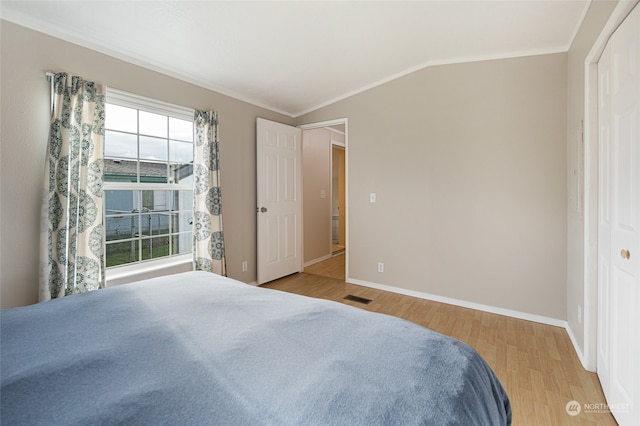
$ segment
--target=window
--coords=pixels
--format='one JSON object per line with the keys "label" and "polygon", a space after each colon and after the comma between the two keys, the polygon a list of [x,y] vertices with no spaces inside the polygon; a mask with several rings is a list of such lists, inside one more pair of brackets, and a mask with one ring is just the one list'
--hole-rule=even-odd
{"label": "window", "polygon": [[193,110],[174,106],[114,90],[108,89],[106,102],[105,135],[104,203],[105,207],[105,253],[107,268],[155,260],[161,262],[170,257],[192,253],[193,177],[193,161],[194,139]]}

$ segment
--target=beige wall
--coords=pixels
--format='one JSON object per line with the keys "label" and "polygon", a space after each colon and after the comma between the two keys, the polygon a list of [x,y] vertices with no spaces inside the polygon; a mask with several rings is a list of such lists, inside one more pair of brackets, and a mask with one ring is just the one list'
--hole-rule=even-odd
{"label": "beige wall", "polygon": [[[585,249],[584,232],[584,189],[585,151],[582,140],[582,122],[585,116],[585,59],[618,2],[614,1],[592,2],[580,28],[568,52],[567,120],[567,188],[568,194],[567,229],[567,321],[580,351],[584,352],[584,314],[585,303],[584,280],[584,253]],[[594,300],[593,310],[597,309]],[[593,262],[594,269],[597,262]],[[592,181],[597,183],[597,178]],[[592,321],[596,319],[594,314]],[[598,219],[593,217],[593,221]]]}
{"label": "beige wall", "polygon": [[[390,82],[298,118],[297,124],[349,117],[348,173],[349,278],[563,320],[566,316],[566,96],[567,54],[554,54],[520,58],[430,67]],[[377,192],[377,204],[369,203],[369,192]],[[377,262],[385,262],[385,273],[376,272]]]}
{"label": "beige wall", "polygon": [[[303,131],[302,165],[303,173],[303,239],[304,263],[307,264],[316,260],[325,258],[331,254],[331,246],[330,242],[331,234],[331,144],[330,131],[322,128]],[[321,191],[324,191],[324,198],[321,197]]]}
{"label": "beige wall", "polygon": [[[227,246],[227,263],[230,276],[246,282],[256,281],[255,121],[257,116],[293,125],[293,119],[113,58],[7,22],[1,21],[1,83],[0,212],[0,304],[2,308],[37,302],[37,270],[39,207],[43,177],[44,155],[48,131],[49,86],[44,71],[66,71],[106,84],[111,87],[171,103],[199,109],[214,109],[220,113],[223,201],[225,233]],[[241,262],[248,260],[248,272],[241,272]]]}
{"label": "beige wall", "polygon": [[[295,120],[4,21],[1,26],[1,105],[2,121],[0,147],[0,295],[2,308],[32,303],[37,299],[37,271],[33,254],[37,252],[39,199],[47,131],[48,84],[42,73],[47,70],[66,70],[123,90],[193,108],[214,109],[221,113],[224,206],[229,275],[247,282],[255,280],[255,116],[292,125],[349,117],[350,277],[360,280],[568,320],[580,345],[583,331],[577,325],[577,306],[585,300],[582,285],[582,216],[578,208],[580,186],[573,173],[580,160],[575,144],[584,107],[584,57],[616,2],[593,2],[569,53],[433,67],[409,75],[311,113]],[[378,193],[378,203],[368,204],[369,191]],[[385,262],[385,273],[374,272],[378,261]],[[242,273],[239,264],[248,259],[249,271]]]}

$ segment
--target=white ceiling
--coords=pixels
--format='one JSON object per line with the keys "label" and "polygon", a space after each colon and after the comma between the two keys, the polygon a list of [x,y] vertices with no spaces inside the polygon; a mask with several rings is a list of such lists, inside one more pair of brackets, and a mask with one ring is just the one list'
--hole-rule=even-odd
{"label": "white ceiling", "polygon": [[589,5],[589,0],[433,1],[404,2],[400,1],[319,2],[303,1],[276,2],[268,1],[14,1],[2,0],[0,10],[2,18],[273,110],[296,116],[429,65],[567,51]]}

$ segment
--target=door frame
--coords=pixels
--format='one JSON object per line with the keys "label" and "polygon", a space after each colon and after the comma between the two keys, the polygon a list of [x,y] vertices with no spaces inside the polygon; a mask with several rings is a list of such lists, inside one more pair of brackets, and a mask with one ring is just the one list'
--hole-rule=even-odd
{"label": "door frame", "polygon": [[[349,280],[349,249],[350,245],[349,238],[349,184],[349,150],[348,148],[349,144],[348,117],[330,120],[296,126],[302,130],[308,130],[320,128],[324,128],[337,125],[344,125],[345,131],[345,141],[344,145],[345,149],[345,205],[347,213],[345,220],[345,232],[346,236],[345,241],[345,280]],[[303,259],[304,257],[304,244],[303,246]],[[303,220],[304,218],[304,210],[303,212]]]}
{"label": "door frame", "polygon": [[638,1],[619,2],[592,47],[585,60],[585,100],[584,123],[584,194],[583,198],[584,224],[584,242],[583,261],[584,289],[583,304],[584,308],[583,335],[583,350],[581,354],[577,345],[576,349],[579,357],[585,369],[595,372],[597,368],[597,336],[598,300],[598,213],[599,209],[598,198],[599,161],[598,154],[600,144],[598,126],[598,63],[609,39],[613,33],[636,5]]}
{"label": "door frame", "polygon": [[[344,170],[344,174],[340,180],[339,178],[338,189],[338,203],[340,207],[340,188],[342,185],[345,196],[342,208],[339,210],[338,233],[339,238],[341,234],[340,229],[344,224],[345,231],[342,239],[338,241],[346,248],[346,170],[346,144],[331,139],[331,171],[333,174],[334,166],[334,153],[338,150],[343,151],[342,158],[343,156]],[[330,243],[331,253],[333,256],[333,233],[330,234]],[[332,175],[331,196],[332,203],[334,198],[333,189],[333,177]],[[333,218],[332,216],[331,228],[333,231]],[[342,220],[339,219],[342,215]]]}

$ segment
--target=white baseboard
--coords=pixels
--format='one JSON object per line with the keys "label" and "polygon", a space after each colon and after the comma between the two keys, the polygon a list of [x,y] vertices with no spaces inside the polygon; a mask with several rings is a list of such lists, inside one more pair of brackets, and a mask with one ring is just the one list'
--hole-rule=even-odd
{"label": "white baseboard", "polygon": [[591,371],[587,366],[586,360],[584,354],[580,348],[575,337],[571,328],[568,323],[565,327],[565,329],[568,335],[576,353],[582,365],[585,370]]}
{"label": "white baseboard", "polygon": [[[558,327],[567,328],[567,323],[566,321],[538,315],[486,305],[437,295],[380,284],[352,278],[348,278],[346,282],[354,284],[377,289],[434,301],[496,314]],[[575,348],[575,343],[572,339],[574,346]]]}
{"label": "white baseboard", "polygon": [[[352,278],[347,278],[346,281],[348,283],[376,289],[438,302],[505,316],[563,328],[567,333],[575,351],[582,365],[586,370],[590,371],[587,367],[584,356],[571,329],[566,321],[534,314],[501,308],[493,306],[475,303],[453,298],[445,297],[417,291],[390,286]],[[313,261],[305,266],[322,261],[327,259],[320,258]],[[257,281],[247,284],[257,286]]]}
{"label": "white baseboard", "polygon": [[304,263],[303,266],[303,268],[329,259],[332,258],[332,254],[327,254],[327,255],[320,257]]}
{"label": "white baseboard", "polygon": [[389,286],[352,278],[347,278],[345,282],[358,285],[429,300],[453,305],[506,316],[553,326],[564,328],[568,335],[576,354],[585,370],[591,371],[587,366],[584,355],[578,344],[573,332],[566,321],[538,315],[486,305],[416,291]]}

